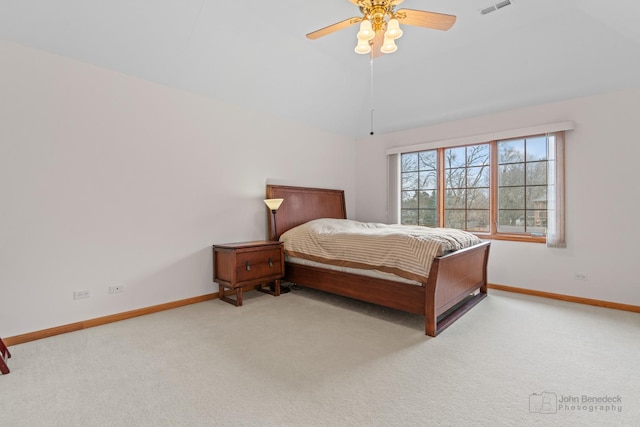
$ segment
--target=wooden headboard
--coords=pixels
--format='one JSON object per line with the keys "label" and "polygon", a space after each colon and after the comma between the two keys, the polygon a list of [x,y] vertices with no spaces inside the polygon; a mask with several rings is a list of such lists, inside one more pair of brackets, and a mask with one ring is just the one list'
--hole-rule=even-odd
{"label": "wooden headboard", "polygon": [[276,228],[275,235],[271,212],[268,211],[269,240],[277,240],[282,233],[296,226],[314,219],[323,218],[333,218],[346,219],[346,212],[344,190],[325,189],[272,185],[266,185],[266,198],[280,198],[284,199],[276,214]]}

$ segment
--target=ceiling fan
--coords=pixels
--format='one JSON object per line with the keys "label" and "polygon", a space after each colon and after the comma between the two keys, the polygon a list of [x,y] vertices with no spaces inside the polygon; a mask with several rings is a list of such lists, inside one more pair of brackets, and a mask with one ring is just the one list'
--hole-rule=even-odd
{"label": "ceiling fan", "polygon": [[370,53],[372,58],[377,57],[384,53],[393,53],[398,49],[395,40],[402,36],[402,31],[399,27],[399,23],[446,31],[452,27],[456,20],[456,16],[419,10],[407,9],[396,10],[396,6],[405,0],[348,0],[358,6],[363,16],[350,18],[307,34],[306,38],[315,39],[327,35],[355,24],[360,23],[360,30],[357,35],[358,41],[355,52],[361,54]]}

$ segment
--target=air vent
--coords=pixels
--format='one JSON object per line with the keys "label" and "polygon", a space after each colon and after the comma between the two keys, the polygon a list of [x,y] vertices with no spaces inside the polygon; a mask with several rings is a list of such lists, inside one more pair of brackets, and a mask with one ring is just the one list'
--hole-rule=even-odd
{"label": "air vent", "polygon": [[511,0],[505,0],[484,8],[480,11],[481,15],[485,15],[487,14],[495,11],[511,4]]}
{"label": "air vent", "polygon": [[495,4],[491,6],[481,10],[481,14],[484,15],[485,15],[496,10]]}

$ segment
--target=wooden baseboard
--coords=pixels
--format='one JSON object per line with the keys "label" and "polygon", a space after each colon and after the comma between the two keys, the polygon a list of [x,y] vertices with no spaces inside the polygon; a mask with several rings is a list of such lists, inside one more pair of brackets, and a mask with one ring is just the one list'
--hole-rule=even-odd
{"label": "wooden baseboard", "polygon": [[570,302],[607,308],[640,313],[640,306],[631,305],[606,301],[592,299],[553,293],[526,289],[514,287],[495,284],[488,284],[488,288],[493,289],[542,297]]}
{"label": "wooden baseboard", "polygon": [[[115,314],[51,328],[15,336],[2,338],[6,346],[10,346],[45,338],[61,334],[80,330],[110,323],[179,307],[196,303],[219,298],[219,292],[186,299]],[[527,289],[495,284],[487,284],[488,288],[498,290],[535,296],[607,308],[640,313],[640,306],[631,305],[605,301]]]}
{"label": "wooden baseboard", "polygon": [[196,303],[218,298],[220,294],[214,293],[185,299],[167,303],[129,311],[60,326],[47,329],[10,337],[3,338],[4,343],[8,346],[24,343],[65,333],[76,331],[131,318],[158,312]]}

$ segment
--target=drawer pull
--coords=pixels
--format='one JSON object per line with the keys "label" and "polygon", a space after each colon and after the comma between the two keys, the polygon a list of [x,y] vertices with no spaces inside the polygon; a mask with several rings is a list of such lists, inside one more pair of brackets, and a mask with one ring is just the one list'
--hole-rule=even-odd
{"label": "drawer pull", "polygon": [[246,263],[246,271],[250,271],[251,269],[250,263],[248,260]]}
{"label": "drawer pull", "polygon": [[269,261],[269,266],[270,268],[273,267],[273,263],[272,258],[269,258],[268,263]]}

